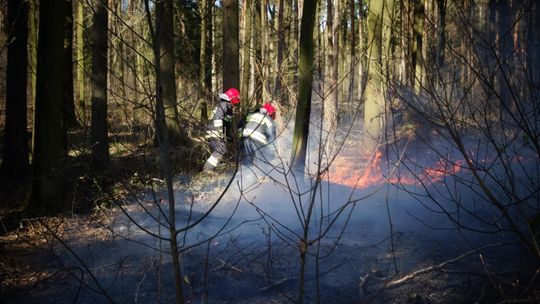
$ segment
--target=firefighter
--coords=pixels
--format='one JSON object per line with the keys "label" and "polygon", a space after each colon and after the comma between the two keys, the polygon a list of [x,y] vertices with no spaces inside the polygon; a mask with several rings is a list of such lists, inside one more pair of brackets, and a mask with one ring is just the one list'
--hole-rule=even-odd
{"label": "firefighter", "polygon": [[223,93],[219,94],[219,102],[212,112],[212,117],[207,126],[206,137],[209,143],[211,154],[204,165],[203,171],[213,171],[223,158],[227,151],[226,138],[228,130],[232,130],[233,106],[240,102],[240,92],[235,88],[230,88]]}
{"label": "firefighter", "polygon": [[243,124],[244,126],[241,135],[241,148],[243,159],[245,164],[249,164],[254,162],[256,158],[264,159],[268,162],[271,158],[268,149],[268,145],[275,139],[276,129],[274,120],[276,114],[276,110],[271,104],[267,102],[256,112],[250,113],[247,115]]}

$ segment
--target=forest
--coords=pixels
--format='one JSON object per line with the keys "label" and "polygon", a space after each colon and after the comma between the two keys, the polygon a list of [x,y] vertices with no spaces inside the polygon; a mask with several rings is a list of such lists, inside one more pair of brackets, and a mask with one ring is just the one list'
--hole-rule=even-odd
{"label": "forest", "polygon": [[[540,2],[533,0],[183,0],[0,0],[0,303],[540,303]],[[213,151],[207,132],[224,91],[238,88],[240,102],[232,108],[233,135],[224,140],[227,151],[214,171],[202,170]],[[270,157],[245,158],[243,130],[235,127],[265,104],[273,106],[276,136],[262,148]]]}

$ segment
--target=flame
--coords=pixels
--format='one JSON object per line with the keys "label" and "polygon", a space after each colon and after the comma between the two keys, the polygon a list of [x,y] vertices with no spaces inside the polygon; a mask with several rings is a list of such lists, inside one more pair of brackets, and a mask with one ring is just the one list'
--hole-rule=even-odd
{"label": "flame", "polygon": [[426,179],[432,183],[437,182],[443,182],[446,177],[450,175],[454,175],[462,169],[463,161],[459,160],[452,163],[448,160],[444,159],[439,159],[433,168],[424,168],[424,176],[422,180]]}
{"label": "flame", "polygon": [[436,183],[443,182],[449,176],[455,175],[463,168],[463,161],[452,161],[448,159],[441,158],[431,167],[421,168],[419,173],[414,174],[410,173],[405,173],[395,174],[389,177],[384,175],[380,167],[387,164],[382,163],[382,152],[377,151],[371,159],[361,155],[355,157],[349,156],[344,156],[336,157],[329,171],[327,178],[331,183],[343,185],[351,187],[362,188],[389,183],[405,185],[417,185],[423,183]]}
{"label": "flame", "polygon": [[[372,185],[381,184],[384,180],[380,170],[380,164],[382,157],[382,153],[378,150],[371,160],[361,157],[337,157],[332,164],[328,177],[330,182],[347,186],[361,188],[365,188]],[[365,168],[361,168],[363,164]]]}

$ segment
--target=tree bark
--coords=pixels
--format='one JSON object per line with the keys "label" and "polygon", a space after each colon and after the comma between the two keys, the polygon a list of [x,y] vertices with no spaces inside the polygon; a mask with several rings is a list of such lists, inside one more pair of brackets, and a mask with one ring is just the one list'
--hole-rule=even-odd
{"label": "tree bark", "polygon": [[92,68],[92,112],[91,135],[92,160],[91,164],[94,170],[103,171],[109,166],[109,151],[107,109],[107,81],[108,69],[107,64],[108,44],[108,15],[105,0],[96,0],[94,9],[95,11],[93,29],[93,45]]}
{"label": "tree bark", "polygon": [[291,90],[292,91],[297,92],[298,82],[298,72],[299,52],[299,5],[298,0],[291,0],[291,13],[290,22],[291,26],[289,38],[289,50],[292,50],[292,54],[288,55],[293,59],[290,60],[289,71],[290,78],[289,83],[293,84]]}
{"label": "tree bark", "polygon": [[84,36],[84,3],[80,0],[75,2],[76,9],[75,20],[74,22],[75,26],[75,47],[76,53],[75,80],[76,84],[74,89],[76,93],[75,102],[78,115],[83,125],[87,125],[87,121],[88,117],[86,109],[85,92],[85,49],[84,45],[85,41]]}
{"label": "tree bark", "polygon": [[178,250],[176,222],[175,199],[172,177],[172,170],[174,167],[174,162],[171,156],[171,142],[169,131],[176,131],[171,129],[169,125],[167,115],[172,112],[166,108],[171,106],[171,98],[175,99],[174,59],[173,30],[172,32],[173,16],[173,4],[172,0],[166,0],[156,3],[156,22],[157,28],[155,34],[153,49],[154,53],[154,64],[156,79],[156,126],[162,139],[158,142],[160,149],[160,161],[159,165],[166,182],[169,213],[169,220],[167,224],[169,229],[170,253],[173,268],[175,288],[176,302],[180,304],[184,303],[183,282],[180,254]]}
{"label": "tree bark", "polygon": [[60,212],[64,207],[64,183],[62,174],[66,155],[66,131],[64,123],[63,85],[64,71],[64,43],[65,21],[63,13],[65,5],[62,1],[52,0],[41,0],[39,8],[40,13],[39,24],[39,37],[37,71],[37,85],[34,118],[33,151],[32,157],[33,177],[31,200],[31,206],[35,211]]}
{"label": "tree bark", "polygon": [[240,82],[239,59],[239,28],[238,5],[238,0],[223,0],[223,90],[226,90],[230,88],[239,88]]}
{"label": "tree bark", "polygon": [[[39,10],[37,4],[39,0],[28,0],[29,8],[28,38],[28,86],[27,88],[28,92],[27,97],[29,101],[28,105],[32,106],[36,99],[37,79],[37,60],[38,38],[39,32],[38,34]],[[28,122],[33,126],[33,115],[30,115],[31,122]]]}
{"label": "tree bark", "polygon": [[305,171],[305,168],[311,109],[312,85],[313,76],[314,48],[313,34],[318,1],[316,0],[306,0],[303,7],[300,37],[299,60],[298,73],[299,71],[299,89],[296,108],[296,116],[293,134],[291,168],[303,175]]}
{"label": "tree bark", "polygon": [[[156,3],[157,25],[157,34],[159,38],[159,52],[161,83],[162,96],[164,105],[166,126],[168,131],[168,139],[172,145],[186,145],[188,141],[180,127],[179,122],[178,106],[176,100],[176,86],[175,75],[174,40],[173,17],[173,4],[172,0],[166,0]],[[162,136],[161,132],[157,132]]]}
{"label": "tree bark", "polygon": [[289,105],[286,84],[286,79],[284,75],[286,71],[286,67],[283,67],[284,60],[286,52],[287,45],[286,40],[287,34],[285,22],[285,5],[284,0],[279,0],[278,8],[277,29],[278,30],[277,37],[278,40],[277,45],[276,70],[275,83],[275,91],[274,96],[276,96],[278,102],[281,106],[281,108],[285,108]]}
{"label": "tree bark", "polygon": [[327,136],[326,153],[329,154],[333,141],[331,139],[334,135],[337,128],[337,122],[338,100],[339,95],[338,74],[340,62],[339,61],[339,31],[340,33],[339,23],[340,1],[335,1],[327,0],[327,16],[328,20],[327,29],[327,38],[328,44],[327,49],[328,53],[327,62],[327,70],[329,74],[328,81],[327,79],[329,93],[327,99],[323,101],[323,113],[324,129]]}
{"label": "tree bark", "polygon": [[500,0],[498,7],[498,33],[497,54],[499,65],[497,76],[497,92],[500,97],[500,115],[501,119],[506,120],[508,111],[512,111],[512,104],[509,84],[507,80],[510,74],[511,58],[514,51],[511,32],[514,25],[513,24],[510,0]]}
{"label": "tree bark", "polygon": [[357,55],[358,51],[357,46],[357,30],[355,17],[356,13],[356,6],[354,0],[349,0],[349,15],[351,27],[350,29],[351,33],[350,46],[350,59],[351,63],[350,67],[351,69],[350,74],[350,78],[348,91],[348,95],[351,100],[354,101],[355,89],[356,81],[356,71],[355,67],[358,63],[357,62]]}
{"label": "tree bark", "polygon": [[244,40],[242,50],[242,78],[240,90],[241,92],[241,100],[244,101],[241,105],[242,107],[242,113],[247,113],[249,110],[248,98],[251,69],[250,61],[251,59],[251,39],[252,31],[253,9],[253,1],[247,1],[245,4],[244,27]]}
{"label": "tree bark", "polygon": [[210,54],[207,53],[208,35],[209,20],[211,17],[211,10],[208,5],[209,0],[202,0],[199,4],[199,11],[201,18],[200,34],[201,36],[200,45],[199,68],[199,84],[201,92],[200,104],[201,110],[201,120],[204,124],[208,120],[207,105],[207,100],[211,98],[211,70],[209,70],[208,58]]}
{"label": "tree bark", "polygon": [[382,74],[382,29],[383,11],[384,5],[383,1],[373,0],[369,4],[369,10],[367,18],[368,36],[369,43],[368,48],[368,77],[365,94],[364,117],[364,132],[363,139],[364,147],[367,151],[371,151],[376,148],[380,138],[382,128],[381,119],[381,108],[383,95],[382,88],[383,81]]}
{"label": "tree bark", "polygon": [[264,25],[263,20],[261,6],[262,0],[254,0],[255,11],[254,14],[255,31],[254,36],[254,41],[256,42],[254,45],[255,50],[254,67],[254,100],[260,100],[263,96],[263,61],[264,43],[265,45],[263,29]]}
{"label": "tree bark", "polygon": [[73,58],[73,4],[71,0],[60,0],[65,2],[65,26],[64,51],[65,72],[64,75],[64,100],[65,114],[64,112],[65,126],[68,128],[76,127],[78,124],[76,116],[74,98],[74,89]]}
{"label": "tree bark", "polygon": [[28,15],[29,11],[28,2],[16,0],[8,0],[7,32],[8,34],[7,41],[11,41],[8,46],[6,85],[6,110],[4,136],[4,147],[2,162],[2,171],[9,179],[13,178],[18,180],[28,174],[29,164],[29,154],[27,124],[27,84],[28,72],[27,68],[28,62],[27,57],[28,53],[27,49],[28,33]]}
{"label": "tree bark", "polygon": [[414,87],[417,94],[419,93],[424,84],[425,71],[424,62],[424,58],[422,53],[424,40],[423,42],[425,11],[424,0],[415,0],[414,5],[413,45],[413,49],[414,63],[413,67],[414,75]]}
{"label": "tree bark", "polygon": [[444,66],[445,58],[446,34],[446,4],[447,0],[437,0],[438,16],[438,32],[439,34],[437,40],[438,45],[437,48],[437,64],[438,68],[442,68]]}

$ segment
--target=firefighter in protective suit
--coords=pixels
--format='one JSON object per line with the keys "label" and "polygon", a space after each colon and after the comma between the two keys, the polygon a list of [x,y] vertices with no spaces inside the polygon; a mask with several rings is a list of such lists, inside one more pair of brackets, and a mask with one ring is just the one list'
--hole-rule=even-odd
{"label": "firefighter in protective suit", "polygon": [[233,106],[240,102],[240,92],[235,88],[230,88],[223,93],[219,94],[219,102],[212,112],[212,117],[207,126],[206,137],[209,143],[211,154],[204,165],[203,171],[213,171],[223,158],[227,151],[226,141],[227,133],[232,131]]}
{"label": "firefighter in protective suit", "polygon": [[274,121],[276,113],[275,108],[270,103],[266,103],[258,110],[260,111],[248,114],[243,124],[244,124],[241,135],[241,148],[243,159],[245,164],[253,163],[257,159],[264,159],[267,163],[272,158],[268,150],[268,146],[275,139],[276,133],[276,129]]}

